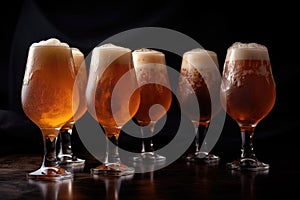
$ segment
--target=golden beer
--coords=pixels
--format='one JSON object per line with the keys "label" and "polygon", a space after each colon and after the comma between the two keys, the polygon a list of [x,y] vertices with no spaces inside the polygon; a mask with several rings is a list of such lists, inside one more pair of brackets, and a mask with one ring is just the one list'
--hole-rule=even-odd
{"label": "golden beer", "polygon": [[69,120],[73,115],[72,109],[78,106],[78,96],[73,96],[73,88],[75,79],[75,75],[72,56],[70,48],[65,46],[31,46],[29,52],[22,90],[21,97],[22,95],[22,106],[25,113],[35,124],[42,128],[59,128]]}
{"label": "golden beer", "polygon": [[117,138],[121,127],[133,117],[138,109],[140,101],[140,95],[133,67],[131,53],[129,49],[108,44],[103,46],[97,47],[93,50],[91,61],[91,65],[87,89],[86,93],[88,109],[92,116],[107,130],[106,132],[109,138],[115,134]]}
{"label": "golden beer", "polygon": [[105,157],[101,164],[94,168],[91,168],[91,173],[94,174],[101,175],[100,174],[116,176],[133,174],[135,170],[131,167],[129,167],[122,163],[118,151],[118,141],[120,132],[123,126],[134,116],[138,109],[140,101],[140,95],[135,74],[133,67],[131,50],[123,47],[110,44],[106,44],[94,48],[92,52],[90,66],[89,76],[86,91],[87,104],[89,112],[93,117],[104,129],[106,137],[106,148]]}
{"label": "golden beer", "polygon": [[42,164],[39,169],[36,170],[27,174],[27,178],[32,179],[55,180],[69,179],[73,177],[73,173],[66,170],[60,166],[56,157],[56,142],[60,129],[73,115],[73,108],[77,109],[79,101],[78,98],[78,89],[74,86],[75,78],[74,63],[71,50],[68,44],[60,42],[58,39],[52,38],[47,40],[32,44],[29,49],[21,93],[22,108],[27,117],[39,127],[43,135],[44,151],[44,155]]}
{"label": "golden beer", "polygon": [[77,89],[74,94],[76,99],[78,94],[77,93],[78,90],[79,95],[79,105],[73,108],[74,115],[71,118],[62,128],[65,130],[71,129],[73,128],[73,124],[85,114],[87,110],[86,100],[85,96],[85,92],[87,81],[87,74],[85,60],[84,55],[79,49],[72,47],[74,48],[71,48],[74,61],[74,69],[76,78],[75,80],[74,87]]}

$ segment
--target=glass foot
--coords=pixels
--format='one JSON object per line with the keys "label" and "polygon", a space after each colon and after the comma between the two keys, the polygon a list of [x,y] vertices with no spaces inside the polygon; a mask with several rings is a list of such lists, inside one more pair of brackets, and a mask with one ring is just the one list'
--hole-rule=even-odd
{"label": "glass foot", "polygon": [[220,160],[220,157],[210,153],[204,152],[197,152],[195,153],[186,155],[184,158],[186,161],[192,162],[196,162],[200,161],[208,164],[218,164]]}
{"label": "glass foot", "polygon": [[166,161],[166,157],[165,157],[153,152],[144,152],[146,153],[141,153],[138,155],[133,157],[132,160],[135,162],[146,162],[155,163],[162,162]]}
{"label": "glass foot", "polygon": [[270,166],[268,165],[270,164],[266,164],[255,159],[249,158],[243,158],[243,159],[232,161],[234,162],[228,163],[226,165],[227,169],[238,170],[258,171],[268,170]]}
{"label": "glass foot", "polygon": [[67,179],[72,179],[73,177],[73,173],[70,172],[61,167],[43,167],[41,168],[26,175],[28,179],[47,180],[50,181],[55,181]]}
{"label": "glass foot", "polygon": [[65,154],[60,156],[59,157],[58,159],[61,166],[80,168],[84,166],[85,162],[85,160],[83,159],[78,158],[75,156]]}
{"label": "glass foot", "polygon": [[98,175],[113,176],[125,176],[129,175],[134,174],[135,171],[134,168],[126,166],[127,165],[121,164],[110,163],[108,164],[102,164],[96,167],[91,169],[91,173],[94,175]]}

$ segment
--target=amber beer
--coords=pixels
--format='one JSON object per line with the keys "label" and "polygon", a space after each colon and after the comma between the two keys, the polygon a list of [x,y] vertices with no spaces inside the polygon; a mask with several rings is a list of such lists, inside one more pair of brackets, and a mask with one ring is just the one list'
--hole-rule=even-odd
{"label": "amber beer", "polygon": [[223,72],[223,81],[221,91],[221,101],[228,114],[241,125],[245,126],[249,125],[254,126],[266,116],[271,110],[275,103],[276,94],[275,85],[272,74],[270,61],[267,49],[263,46],[253,44],[252,47],[244,47],[233,46],[228,49]]}
{"label": "amber beer", "polygon": [[69,120],[73,115],[72,108],[78,106],[78,96],[73,96],[73,88],[75,79],[75,75],[72,56],[70,47],[64,46],[41,46],[37,44],[30,47],[21,95],[22,95],[22,106],[25,113],[35,124],[42,128],[59,128]]}
{"label": "amber beer", "polygon": [[[181,67],[178,88],[177,92],[179,100],[181,103],[183,113],[195,123],[199,122],[200,123],[207,124],[211,119],[215,115],[220,111],[221,107],[219,95],[221,82],[218,61],[217,56],[215,52],[197,48],[184,53]],[[195,109],[195,105],[194,98],[196,95],[199,109]]]}
{"label": "amber beer", "polygon": [[[117,46],[111,44],[107,44],[94,48],[91,58],[91,65],[88,82],[86,93],[88,110],[95,119],[106,129],[114,129],[105,131],[108,134],[115,134],[117,138],[121,127],[131,119],[137,111],[140,101],[140,92],[139,92],[133,67],[132,60],[131,50],[126,48]],[[112,135],[108,135],[109,138]]]}
{"label": "amber beer", "polygon": [[[172,97],[172,93],[170,89],[166,66],[165,57],[163,53],[161,52],[149,49],[138,49],[140,50],[135,50],[132,54],[138,83],[140,88],[141,98],[140,106],[135,116],[135,118],[141,126],[146,126],[152,121],[157,121],[165,115],[171,105]],[[154,106],[159,105],[161,106]]]}

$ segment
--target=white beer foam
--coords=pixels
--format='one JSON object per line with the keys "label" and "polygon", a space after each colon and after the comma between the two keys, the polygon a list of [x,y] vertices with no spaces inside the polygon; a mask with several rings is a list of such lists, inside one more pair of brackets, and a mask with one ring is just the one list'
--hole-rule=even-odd
{"label": "white beer foam", "polygon": [[137,75],[138,82],[140,86],[149,83],[155,83],[163,85],[167,87],[169,87],[169,85],[165,57],[164,53],[161,52],[156,50],[144,48],[133,50],[132,54],[134,67]]}
{"label": "white beer foam", "polygon": [[76,56],[82,56],[83,54],[78,48],[74,47],[72,47],[71,50],[72,50],[72,54]]}
{"label": "white beer foam", "polygon": [[[131,58],[131,54],[127,54],[131,52],[131,49],[120,46],[115,45],[111,43],[108,43],[100,46],[98,46],[93,49],[92,56],[91,65],[96,64],[96,66],[100,64],[98,63],[106,64],[108,65],[117,60],[118,60],[119,63],[128,63],[129,58],[127,57],[130,56]],[[124,55],[125,55],[126,54],[129,56],[120,57]]]}
{"label": "white beer foam", "polygon": [[136,68],[144,67],[142,66],[145,64],[158,64],[165,65],[165,55],[161,52],[156,50],[144,48],[142,48],[140,49],[134,50],[132,53],[133,58],[133,62]]}
{"label": "white beer foam", "polygon": [[116,60],[119,64],[129,64],[131,60],[131,49],[116,45],[111,43],[108,43],[103,45],[95,47],[92,52],[90,68],[90,72],[95,72],[98,70],[102,71],[98,73],[95,73],[101,75],[103,71],[107,67]]}
{"label": "white beer foam", "polygon": [[75,65],[75,69],[78,70],[79,70],[79,68],[82,64],[82,63],[86,64],[83,62],[85,62],[84,58],[85,58],[83,53],[77,48],[75,47],[71,47],[71,49]]}
{"label": "white beer foam", "polygon": [[126,52],[131,52],[131,49],[120,46],[114,45],[116,44],[108,43],[103,45],[102,45],[94,48],[94,50],[106,51],[110,53],[110,54],[114,54],[114,53],[118,55],[123,52],[123,53]]}
{"label": "white beer foam", "polygon": [[40,41],[40,42],[33,43],[31,46],[63,46],[68,47],[70,46],[66,43],[60,41],[59,39],[55,38],[51,38],[49,39]]}
{"label": "white beer foam", "polygon": [[255,43],[249,43],[235,42],[227,49],[227,53],[225,61],[232,60],[269,60],[269,56],[267,47],[261,44]]}
{"label": "white beer foam", "polygon": [[212,51],[199,48],[196,48],[186,52],[183,54],[183,58],[195,67],[199,68],[209,68],[213,65],[219,67],[218,64],[218,58],[216,53]]}
{"label": "white beer foam", "polygon": [[140,49],[134,50],[133,53],[137,53],[148,54],[159,54],[163,56],[165,55],[161,52],[156,50],[146,48],[142,48]]}

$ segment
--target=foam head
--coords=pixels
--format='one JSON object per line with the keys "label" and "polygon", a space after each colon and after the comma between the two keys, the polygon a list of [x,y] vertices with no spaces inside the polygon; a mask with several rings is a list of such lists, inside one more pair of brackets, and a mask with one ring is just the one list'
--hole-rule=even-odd
{"label": "foam head", "polygon": [[83,56],[83,54],[78,48],[72,47],[71,50],[72,50],[72,54],[76,56]]}
{"label": "foam head", "polygon": [[59,40],[55,38],[51,38],[49,39],[40,41],[40,42],[33,43],[31,46],[61,46],[68,47],[70,46],[66,43],[62,42]]}
{"label": "foam head", "polygon": [[156,64],[161,64],[165,65],[165,56],[162,52],[155,50],[145,48],[141,48],[141,49],[134,50],[132,53],[133,59],[133,63],[134,63],[136,67],[138,67],[144,64],[151,64],[149,63]]}
{"label": "foam head", "polygon": [[226,61],[231,60],[269,60],[269,56],[267,47],[263,45],[256,43],[250,43],[234,42],[227,50]]}
{"label": "foam head", "polygon": [[196,49],[193,49],[184,53],[183,55],[183,59],[194,66],[195,67],[200,68],[208,68],[212,66],[217,66],[218,68],[218,60],[217,55],[216,53],[212,51],[199,48],[194,48]]}
{"label": "foam head", "polygon": [[149,83],[154,83],[158,84],[163,85],[166,87],[169,87],[169,82],[165,57],[164,53],[163,53],[159,51],[145,48],[135,50],[132,54],[134,67],[137,75],[137,79],[140,86],[141,85]]}
{"label": "foam head", "polygon": [[109,56],[113,57],[117,57],[129,52],[131,52],[132,51],[128,48],[123,47],[115,45],[111,43],[107,43],[109,44],[100,45],[102,46],[95,47],[93,51],[98,51]]}
{"label": "foam head", "polygon": [[84,54],[77,48],[73,47],[71,48],[74,61],[75,66],[75,70],[77,73],[79,69],[82,64],[86,64],[83,62],[85,61]]}
{"label": "foam head", "polygon": [[127,65],[131,63],[131,49],[119,46],[110,43],[95,47],[92,52],[91,61],[91,66],[90,70],[96,72],[98,67],[102,68],[105,68],[111,64],[114,63],[123,64]]}

